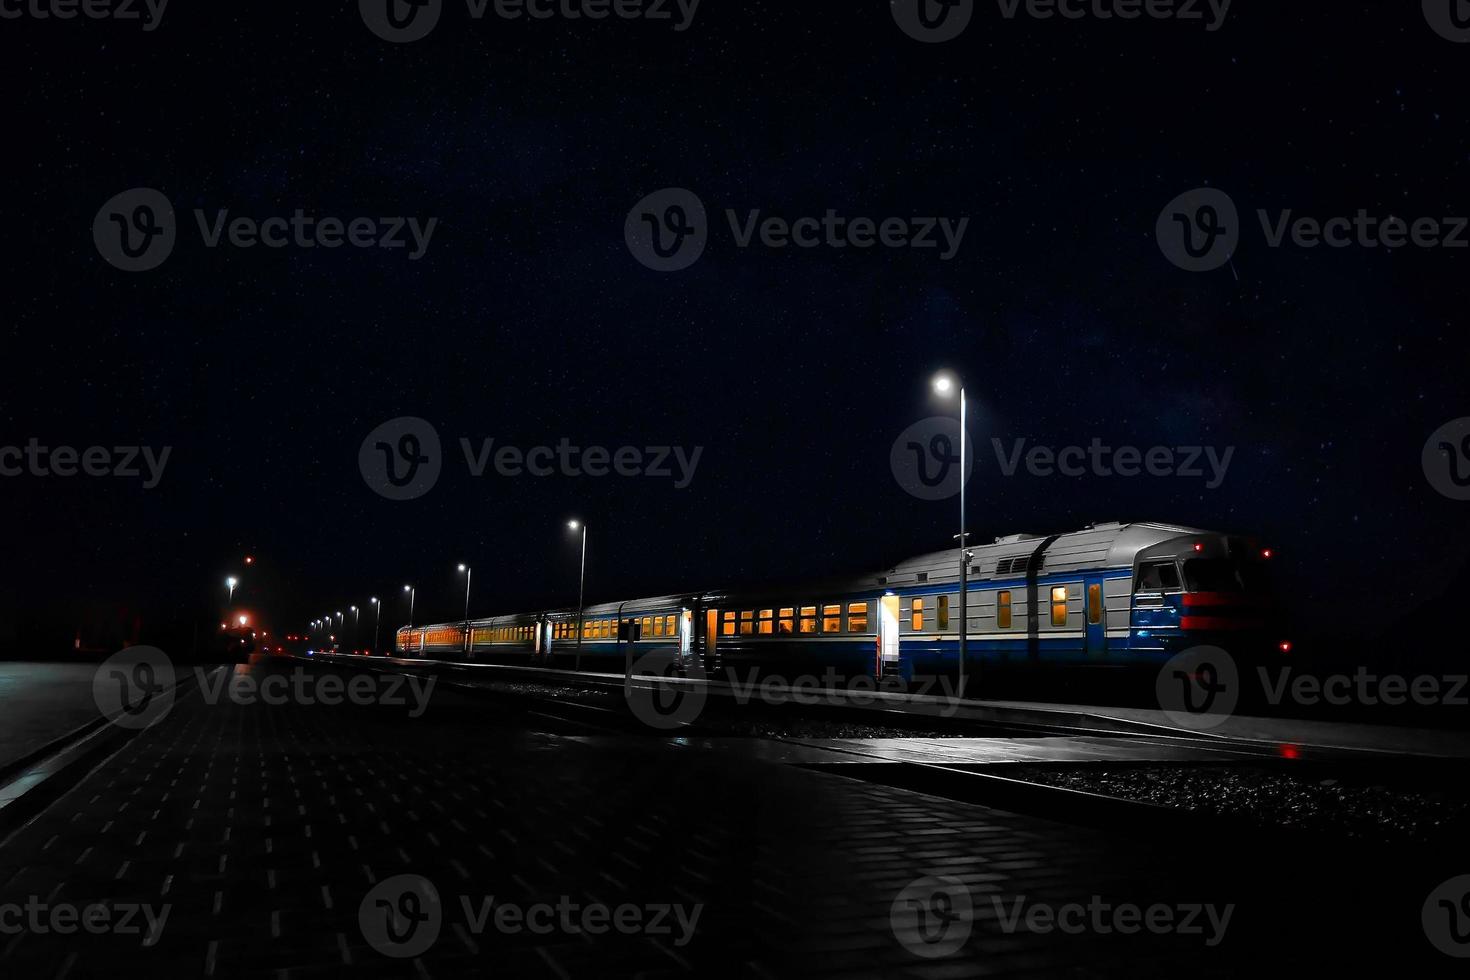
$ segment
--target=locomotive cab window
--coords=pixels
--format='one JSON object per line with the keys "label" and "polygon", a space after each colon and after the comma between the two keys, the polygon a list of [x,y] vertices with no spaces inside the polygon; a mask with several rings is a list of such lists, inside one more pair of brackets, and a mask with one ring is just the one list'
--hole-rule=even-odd
{"label": "locomotive cab window", "polygon": [[1179,571],[1173,560],[1141,564],[1134,589],[1135,593],[1144,592],[1181,592]]}

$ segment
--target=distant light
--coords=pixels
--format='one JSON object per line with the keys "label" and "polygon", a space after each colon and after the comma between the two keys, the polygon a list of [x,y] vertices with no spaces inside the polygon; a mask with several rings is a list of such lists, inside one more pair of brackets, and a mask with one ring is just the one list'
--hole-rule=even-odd
{"label": "distant light", "polygon": [[572,530],[578,530],[580,526],[579,521],[575,520],[570,520],[568,523],[568,528]]}
{"label": "distant light", "polygon": [[406,585],[402,588],[404,592],[408,592],[411,591],[412,587],[410,585]]}
{"label": "distant light", "polygon": [[1278,649],[1283,653],[1289,654],[1293,648],[1293,644],[1289,641],[1283,641],[1278,644]]}
{"label": "distant light", "polygon": [[248,554],[245,558],[245,563],[248,565],[253,564],[254,560],[253,556],[248,556]]}
{"label": "distant light", "polygon": [[955,379],[947,373],[936,376],[933,382],[933,388],[936,393],[944,397],[951,395],[955,387]]}
{"label": "distant light", "polygon": [[462,563],[458,565],[458,571],[463,572],[466,570],[466,565]]}
{"label": "distant light", "polygon": [[228,628],[227,623],[222,622],[220,628],[222,629],[226,629]]}
{"label": "distant light", "polygon": [[226,581],[227,586],[231,588],[235,587],[238,583],[238,580],[234,577],[228,577]]}
{"label": "distant light", "polygon": [[248,621],[246,615],[242,615],[238,617],[238,621],[239,625],[244,626],[246,625]]}
{"label": "distant light", "polygon": [[369,601],[373,604],[377,604],[379,601],[377,597],[372,597]]}
{"label": "distant light", "polygon": [[1262,551],[1262,558],[1268,560],[1273,557],[1273,553],[1272,549],[1267,548]]}
{"label": "distant light", "polygon": [[1282,745],[1280,748],[1280,753],[1283,758],[1290,759],[1297,759],[1300,753],[1296,745]]}

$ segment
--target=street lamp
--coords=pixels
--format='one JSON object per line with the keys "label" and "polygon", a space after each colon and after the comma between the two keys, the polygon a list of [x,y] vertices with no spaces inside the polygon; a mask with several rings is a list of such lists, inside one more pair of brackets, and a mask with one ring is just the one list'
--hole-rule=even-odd
{"label": "street lamp", "polygon": [[233,592],[238,583],[238,579],[232,576],[226,579],[227,589],[228,589],[227,604],[232,603]]}
{"label": "street lamp", "polygon": [[584,631],[584,597],[587,538],[587,524],[574,519],[568,522],[568,528],[574,532],[581,530],[581,557],[579,579],[579,605],[578,626],[574,669],[580,672],[580,661],[583,635]]}
{"label": "street lamp", "polygon": [[412,625],[414,610],[414,603],[416,595],[416,588],[410,585],[404,585],[403,591],[410,594],[410,607],[408,625],[412,629]]}
{"label": "street lamp", "polygon": [[934,392],[947,399],[957,390],[959,397],[960,441],[959,470],[960,488],[959,492],[960,524],[958,539],[960,564],[959,588],[959,614],[960,620],[958,678],[957,692],[961,697],[965,696],[968,627],[967,608],[967,584],[969,557],[966,546],[966,478],[967,400],[962,380],[950,373],[943,373],[935,377],[933,384]]}
{"label": "street lamp", "polygon": [[354,612],[354,624],[353,641],[354,653],[355,653],[359,635],[360,615],[360,609],[355,605],[351,605],[350,610]]}
{"label": "street lamp", "polygon": [[458,571],[466,575],[466,585],[464,611],[465,633],[465,655],[469,656],[470,644],[470,636],[468,612],[472,577],[472,568],[461,562],[458,566]]}
{"label": "street lamp", "polygon": [[380,633],[381,613],[381,603],[377,597],[373,597],[370,601],[375,606],[375,624],[374,641],[369,653],[370,656],[375,655]]}

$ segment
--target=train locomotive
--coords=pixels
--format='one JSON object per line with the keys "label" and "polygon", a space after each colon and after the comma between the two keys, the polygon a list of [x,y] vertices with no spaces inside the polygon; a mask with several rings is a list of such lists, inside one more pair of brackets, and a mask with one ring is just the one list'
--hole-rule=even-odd
{"label": "train locomotive", "polygon": [[[877,574],[762,591],[705,591],[400,629],[395,639],[398,656],[618,672],[649,655],[712,675],[749,676],[751,671],[794,677],[897,679],[908,684],[959,673],[959,549],[919,555]],[[1156,666],[1183,650],[1206,645],[1222,647],[1245,662],[1289,654],[1267,572],[1273,553],[1248,538],[1162,523],[1106,523],[1059,535],[1014,534],[967,548],[967,660],[978,667]]]}

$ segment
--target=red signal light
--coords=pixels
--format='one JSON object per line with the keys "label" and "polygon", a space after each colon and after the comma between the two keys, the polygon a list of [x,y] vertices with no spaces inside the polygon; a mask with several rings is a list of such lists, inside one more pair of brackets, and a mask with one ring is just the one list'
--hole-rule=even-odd
{"label": "red signal light", "polygon": [[1293,648],[1293,644],[1289,641],[1283,641],[1278,644],[1278,648],[1282,653],[1289,654]]}
{"label": "red signal light", "polygon": [[1203,543],[1198,543],[1198,542],[1193,545],[1194,551],[1198,553],[1203,551],[1204,547]]}
{"label": "red signal light", "polygon": [[1263,550],[1261,554],[1263,559],[1270,560],[1273,556],[1273,550],[1268,548]]}

